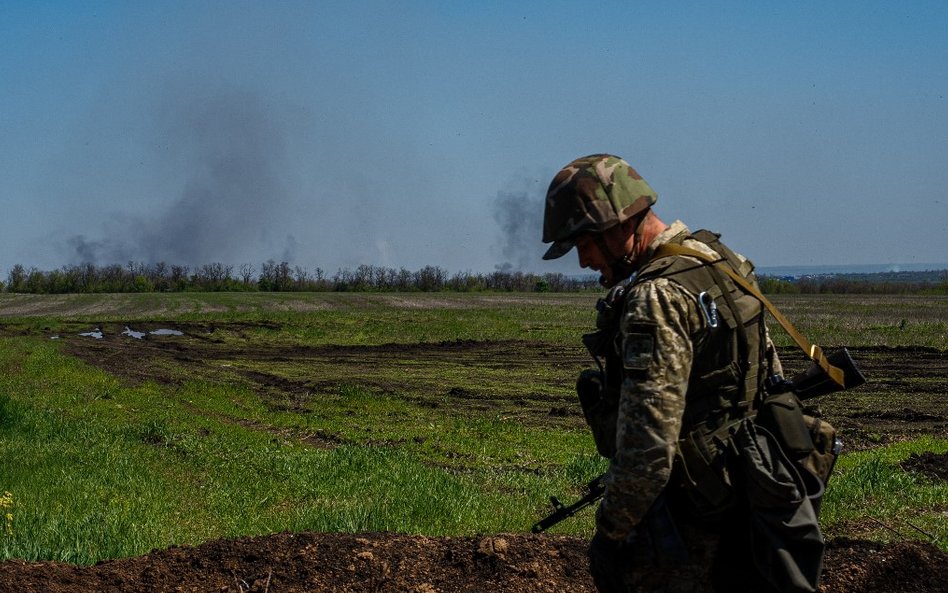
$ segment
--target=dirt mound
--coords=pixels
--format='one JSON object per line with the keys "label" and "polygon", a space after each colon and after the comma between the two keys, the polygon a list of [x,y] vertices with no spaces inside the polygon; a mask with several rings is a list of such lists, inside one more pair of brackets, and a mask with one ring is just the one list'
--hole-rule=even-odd
{"label": "dirt mound", "polygon": [[944,481],[948,481],[948,453],[937,454],[932,452],[927,452],[920,454],[913,454],[907,459],[901,463],[901,467],[906,470],[922,473],[934,479]]}
{"label": "dirt mound", "polygon": [[[563,536],[501,535],[477,538],[451,538],[380,534],[285,534],[214,541],[195,547],[173,547],[140,557],[102,562],[94,566],[81,567],[60,563],[30,563],[15,561],[0,562],[0,592],[59,593],[78,591],[110,591],[128,593],[164,591],[210,591],[222,593],[278,592],[403,593],[517,592],[590,592],[595,591],[587,572],[584,539]],[[916,542],[902,542],[890,545],[845,539],[829,543],[822,593],[946,593],[944,568],[948,563],[948,554],[929,545]]]}
{"label": "dirt mound", "polygon": [[480,538],[436,538],[388,534],[285,534],[214,541],[195,547],[182,546],[154,552],[146,556],[105,562],[87,568],[58,563],[27,563],[11,561],[0,564],[0,591],[59,593],[100,590],[130,593],[162,591],[269,592],[297,591],[445,593],[483,591],[594,591],[586,570],[585,543],[575,537],[504,535]]}
{"label": "dirt mound", "polygon": [[824,593],[850,592],[871,593],[948,593],[948,581],[945,570],[948,565],[948,554],[928,544],[906,541],[886,545],[879,543],[842,538],[831,541],[828,545],[821,590]]}

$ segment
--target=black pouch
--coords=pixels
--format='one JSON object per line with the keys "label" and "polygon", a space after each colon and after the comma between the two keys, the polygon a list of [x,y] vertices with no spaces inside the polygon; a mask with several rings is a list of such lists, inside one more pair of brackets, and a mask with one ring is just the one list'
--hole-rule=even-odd
{"label": "black pouch", "polygon": [[576,390],[586,422],[590,428],[599,454],[606,458],[611,458],[615,455],[616,439],[616,428],[618,409],[618,397],[614,397],[610,388],[605,385],[605,378],[601,372],[593,369],[586,369],[580,375],[577,381]]}
{"label": "black pouch", "polygon": [[580,374],[576,383],[576,390],[583,412],[588,416],[590,412],[600,401],[605,380],[603,374],[599,371],[592,369],[585,369]]}
{"label": "black pouch", "polygon": [[745,420],[734,434],[734,442],[739,453],[747,516],[747,550],[759,575],[776,591],[783,593],[813,593],[818,591],[823,560],[824,544],[813,502],[822,494],[822,484],[812,476],[803,476],[781,450],[774,437],[766,429]]}
{"label": "black pouch", "polygon": [[757,412],[756,423],[764,428],[775,437],[782,450],[793,460],[798,461],[808,456],[813,452],[815,445],[802,410],[802,405],[796,395],[790,392],[766,396]]}

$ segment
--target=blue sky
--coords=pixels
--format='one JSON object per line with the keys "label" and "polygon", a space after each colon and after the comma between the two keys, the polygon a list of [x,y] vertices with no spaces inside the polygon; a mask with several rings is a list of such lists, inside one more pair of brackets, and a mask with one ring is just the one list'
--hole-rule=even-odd
{"label": "blue sky", "polygon": [[0,3],[0,195],[6,208],[0,240],[0,275],[16,263],[46,269],[82,262],[256,263],[271,259],[328,271],[365,264],[415,269],[431,264],[453,271],[490,271],[506,263],[528,271],[576,271],[575,256],[542,263],[542,198],[552,174],[572,158],[598,151],[626,157],[660,194],[656,210],[663,219],[722,232],[727,242],[762,266],[948,262],[948,4],[941,2],[402,2],[4,2]]}

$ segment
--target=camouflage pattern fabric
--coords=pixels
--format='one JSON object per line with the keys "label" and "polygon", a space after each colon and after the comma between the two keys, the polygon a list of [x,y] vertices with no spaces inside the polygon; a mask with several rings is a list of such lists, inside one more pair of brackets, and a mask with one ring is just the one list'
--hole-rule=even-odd
{"label": "camouflage pattern fabric", "polygon": [[[597,512],[597,523],[600,530],[612,539],[621,540],[631,533],[669,481],[677,442],[681,431],[690,372],[693,364],[693,337],[706,329],[706,321],[697,304],[697,297],[675,282],[665,278],[657,278],[629,286],[620,326],[623,341],[642,341],[645,334],[653,339],[652,356],[646,368],[639,370],[627,370],[622,385],[616,429],[616,451],[606,478],[606,493]],[[648,253],[653,253],[661,245],[688,229],[682,222],[676,221],[658,236],[648,247]],[[767,348],[773,371],[780,372],[780,364],[768,335]],[[709,247],[700,241],[686,240],[685,246],[714,255]]]}
{"label": "camouflage pattern fabric", "polygon": [[639,379],[624,378],[617,419],[616,450],[606,480],[606,492],[598,512],[597,522],[600,530],[613,539],[621,540],[635,528],[669,480],[684,413],[685,398],[692,361],[691,335],[701,327],[702,319],[692,296],[674,282],[661,278],[631,288],[621,326],[624,336],[650,331],[654,340],[652,360]]}
{"label": "camouflage pattern fabric", "polygon": [[[632,284],[628,289],[624,310],[620,319],[621,349],[624,371],[616,423],[616,446],[605,481],[606,492],[596,514],[597,530],[612,539],[621,541],[636,540],[636,532],[654,501],[668,485],[682,427],[690,375],[694,361],[694,338],[707,330],[707,321],[698,306],[697,296],[669,278],[658,277]],[[641,566],[634,562],[623,570],[627,591],[710,591],[710,574],[719,535],[682,521],[678,525],[691,556],[689,561],[666,570],[645,561]],[[688,229],[677,220],[649,245],[648,254]],[[779,362],[768,334],[766,341],[771,370],[780,372]],[[689,238],[684,245],[714,255],[706,244]]]}
{"label": "camouflage pattern fabric", "polygon": [[613,155],[595,154],[574,160],[558,172],[549,186],[546,198],[544,218],[543,243],[553,243],[542,259],[553,259],[563,256],[574,246],[577,235],[588,231],[601,232],[622,222],[653,205],[657,199],[657,195],[643,178],[624,160]]}

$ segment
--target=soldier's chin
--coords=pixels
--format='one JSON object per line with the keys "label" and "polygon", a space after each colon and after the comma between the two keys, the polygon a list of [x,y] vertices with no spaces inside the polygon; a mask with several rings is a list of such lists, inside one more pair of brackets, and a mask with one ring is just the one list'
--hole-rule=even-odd
{"label": "soldier's chin", "polygon": [[629,265],[624,265],[620,262],[610,265],[607,271],[602,271],[599,281],[600,285],[606,288],[611,288],[620,282],[629,277],[635,272],[635,268]]}

